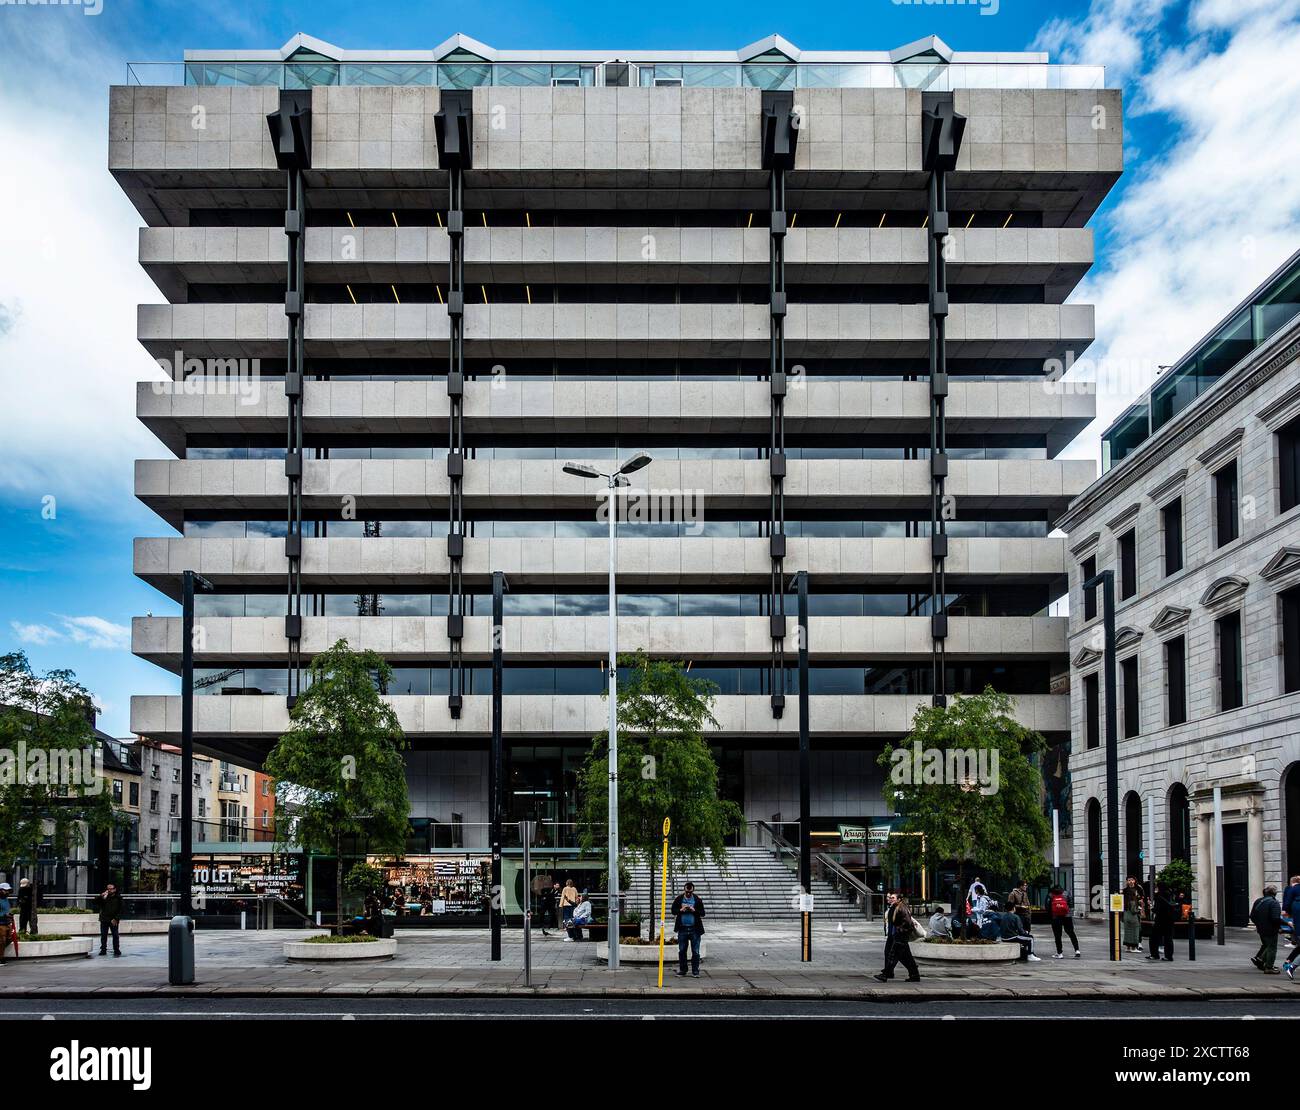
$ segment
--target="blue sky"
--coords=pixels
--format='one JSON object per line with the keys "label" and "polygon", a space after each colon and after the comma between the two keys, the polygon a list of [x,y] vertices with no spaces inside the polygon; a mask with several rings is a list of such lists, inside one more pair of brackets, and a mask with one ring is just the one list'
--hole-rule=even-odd
{"label": "blue sky", "polygon": [[176,607],[131,574],[131,538],[171,531],[132,498],[132,458],[164,456],[163,448],[134,421],[134,383],[158,374],[134,339],[135,305],[163,300],[135,263],[138,217],[104,169],[108,86],[125,82],[127,61],[179,60],[185,48],[277,47],[299,30],[351,48],[430,48],[457,30],[502,48],[735,48],[774,32],[807,49],[881,49],[935,32],[957,50],[1049,49],[1055,61],[1102,63],[1125,98],[1125,175],[1096,218],[1098,265],[1073,299],[1097,305],[1098,340],[1077,375],[1097,379],[1099,420],[1068,452],[1095,458],[1098,432],[1153,376],[1157,365],[1171,362],[1300,244],[1300,141],[1289,122],[1300,98],[1300,0],[1076,0],[1066,3],[1013,0],[965,5],[864,0],[861,4],[663,3],[624,8],[586,3],[225,3],[101,0],[102,12],[89,16],[79,7],[0,6],[0,209],[7,214],[0,231],[0,413],[0,651],[26,650],[38,668],[71,667],[99,699],[105,730],[127,736],[130,694],[175,691],[177,680],[129,654],[130,617]]}

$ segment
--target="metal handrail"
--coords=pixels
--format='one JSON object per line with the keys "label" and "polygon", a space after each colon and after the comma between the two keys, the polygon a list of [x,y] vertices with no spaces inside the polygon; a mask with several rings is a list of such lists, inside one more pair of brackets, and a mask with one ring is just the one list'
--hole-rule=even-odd
{"label": "metal handrail", "polygon": [[[841,883],[851,889],[853,902],[862,909],[869,921],[875,918],[874,901],[882,896],[874,891],[835,860],[823,853],[814,851],[811,855],[814,866],[818,871],[828,871],[835,877],[832,881],[819,873],[818,877],[837,886]],[[758,821],[754,824],[770,837],[779,854],[791,854],[797,859],[800,850],[766,822]]]}

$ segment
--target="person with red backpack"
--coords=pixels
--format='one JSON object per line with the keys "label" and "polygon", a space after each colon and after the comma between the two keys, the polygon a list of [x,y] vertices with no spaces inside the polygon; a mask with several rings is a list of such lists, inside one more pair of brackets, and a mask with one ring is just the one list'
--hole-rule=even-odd
{"label": "person with red backpack", "polygon": [[1063,959],[1062,932],[1067,933],[1073,945],[1075,958],[1081,958],[1078,941],[1073,924],[1069,901],[1060,886],[1053,886],[1050,891],[1048,903],[1052,931],[1056,949],[1055,959]]}

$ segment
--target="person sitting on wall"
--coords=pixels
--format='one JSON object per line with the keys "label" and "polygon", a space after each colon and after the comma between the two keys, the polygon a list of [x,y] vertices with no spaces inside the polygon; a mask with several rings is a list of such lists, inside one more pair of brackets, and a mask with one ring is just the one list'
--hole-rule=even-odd
{"label": "person sitting on wall", "polygon": [[939,907],[929,919],[930,936],[951,938],[951,919]]}
{"label": "person sitting on wall", "polygon": [[573,914],[569,935],[573,941],[584,941],[583,927],[591,925],[593,910],[586,891],[581,893],[580,900]]}

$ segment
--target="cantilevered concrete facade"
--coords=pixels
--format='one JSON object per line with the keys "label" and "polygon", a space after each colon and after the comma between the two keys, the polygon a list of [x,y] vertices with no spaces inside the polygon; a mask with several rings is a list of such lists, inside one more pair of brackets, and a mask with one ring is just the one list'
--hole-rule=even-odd
{"label": "cantilevered concrete facade", "polygon": [[[174,599],[185,568],[202,572],[218,592],[201,600],[196,739],[204,749],[255,760],[286,725],[290,666],[339,638],[384,652],[398,672],[390,695],[411,741],[413,819],[434,824],[486,822],[491,573],[505,572],[507,816],[570,820],[572,775],[591,736],[601,729],[607,520],[596,490],[560,470],[571,459],[603,468],[642,449],[655,460],[631,478],[654,519],[619,523],[620,648],[681,660],[719,685],[717,742],[725,789],[753,820],[789,819],[796,806],[794,653],[791,575],[809,572],[813,818],[817,829],[888,819],[877,753],[932,698],[997,686],[1017,694],[1019,716],[1058,743],[1069,737],[1069,699],[1053,680],[1069,671],[1065,621],[1048,610],[1066,592],[1067,550],[1049,526],[1095,478],[1093,465],[1058,455],[1093,416],[1093,398],[1052,384],[1093,339],[1092,306],[1065,302],[1094,259],[1088,220],[1121,171],[1121,99],[1092,72],[1051,66],[1044,55],[959,55],[934,38],[893,51],[804,54],[779,38],[715,54],[505,54],[458,36],[434,52],[359,56],[300,36],[280,51],[189,56],[182,85],[116,87],[111,95],[110,168],[143,217],[139,257],[162,296],[139,310],[139,340],[176,382],[138,386],[138,415],[162,445],[136,468],[136,494],[160,516],[157,534],[135,541],[135,573]],[[133,650],[172,672],[180,667],[179,619],[137,619]],[[936,209],[926,127],[946,112],[966,121]],[[178,698],[135,698],[133,730],[164,740],[179,731]],[[305,128],[295,151],[273,144],[267,116]],[[231,390],[225,359],[258,373],[254,389]],[[930,373],[938,327],[947,377]],[[935,253],[947,281],[934,296]]]}

